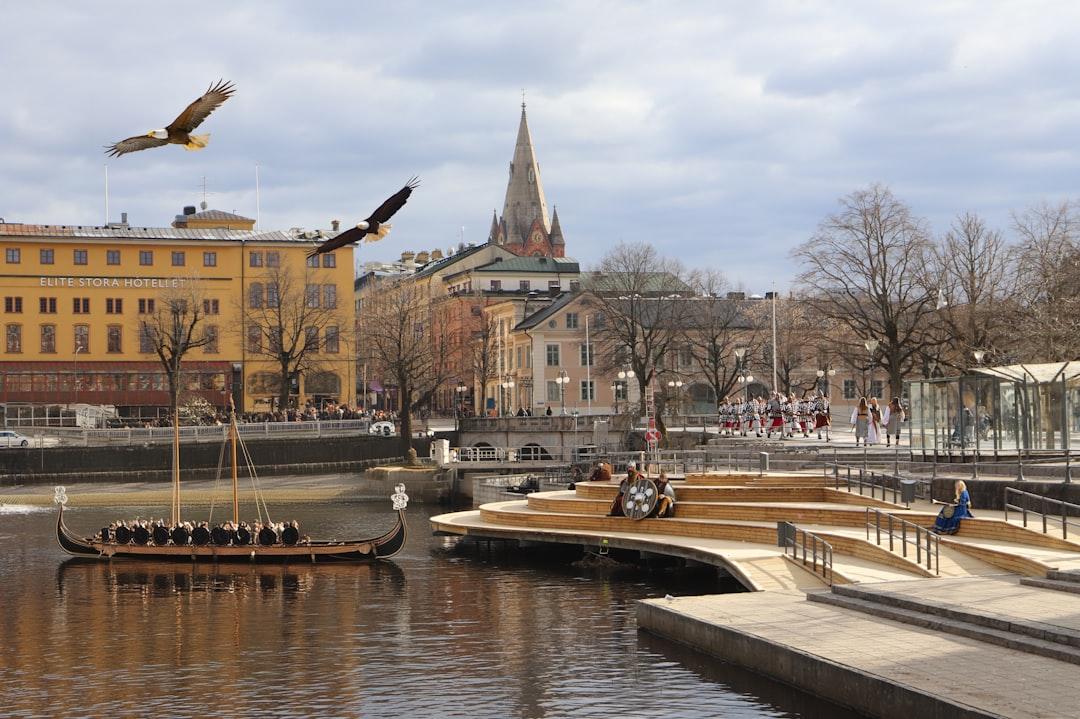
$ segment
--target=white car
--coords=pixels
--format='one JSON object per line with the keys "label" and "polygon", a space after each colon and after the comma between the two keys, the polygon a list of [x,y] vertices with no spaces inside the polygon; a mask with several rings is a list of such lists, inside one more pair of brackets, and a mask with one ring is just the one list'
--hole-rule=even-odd
{"label": "white car", "polygon": [[387,421],[381,421],[372,424],[369,428],[369,433],[373,435],[386,436],[391,436],[395,434],[395,426],[393,422]]}
{"label": "white car", "polygon": [[30,439],[11,430],[0,430],[0,448],[27,447],[30,445]]}

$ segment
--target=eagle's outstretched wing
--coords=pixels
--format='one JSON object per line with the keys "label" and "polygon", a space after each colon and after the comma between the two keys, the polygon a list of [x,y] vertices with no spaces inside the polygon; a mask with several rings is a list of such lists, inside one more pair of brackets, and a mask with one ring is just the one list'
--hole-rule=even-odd
{"label": "eagle's outstretched wing", "polygon": [[368,223],[374,221],[381,224],[387,222],[401,207],[405,205],[412,192],[419,184],[419,180],[416,176],[408,181],[404,187],[381,204],[367,219]]}
{"label": "eagle's outstretched wing", "polygon": [[167,139],[160,139],[144,135],[140,135],[127,138],[110,146],[106,146],[106,154],[115,157],[125,154],[161,146],[169,143]]}
{"label": "eagle's outstretched wing", "polygon": [[352,243],[359,242],[368,231],[353,227],[342,232],[335,237],[322,243],[312,251],[308,253],[307,257],[311,257],[319,254],[327,253]]}
{"label": "eagle's outstretched wing", "polygon": [[166,129],[172,132],[178,131],[191,132],[196,128],[218,107],[231,97],[235,86],[230,82],[219,80],[216,84],[212,84],[204,94],[188,106]]}

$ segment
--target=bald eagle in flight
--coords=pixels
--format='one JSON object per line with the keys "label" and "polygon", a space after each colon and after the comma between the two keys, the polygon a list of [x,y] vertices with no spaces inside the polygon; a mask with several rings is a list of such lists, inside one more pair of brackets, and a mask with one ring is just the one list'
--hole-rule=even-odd
{"label": "bald eagle in flight", "polygon": [[360,222],[354,227],[342,232],[335,237],[322,243],[307,256],[310,257],[333,251],[341,247],[361,241],[374,242],[384,238],[392,227],[387,222],[393,215],[405,205],[412,192],[419,184],[419,179],[413,176],[404,187],[386,200],[366,219]]}
{"label": "bald eagle in flight", "polygon": [[212,84],[204,94],[193,102],[166,128],[153,130],[143,135],[130,137],[105,148],[109,156],[116,156],[169,144],[181,144],[188,150],[198,150],[207,146],[210,135],[195,135],[189,134],[196,128],[218,107],[230,98],[235,88],[232,83],[220,80],[216,84]]}

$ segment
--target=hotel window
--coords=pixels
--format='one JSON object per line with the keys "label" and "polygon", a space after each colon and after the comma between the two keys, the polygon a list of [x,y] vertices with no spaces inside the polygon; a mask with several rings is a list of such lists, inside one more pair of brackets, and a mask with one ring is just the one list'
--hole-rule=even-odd
{"label": "hotel window", "polygon": [[279,328],[271,332],[268,338],[268,348],[269,352],[276,355],[282,351],[282,335],[283,331]]}
{"label": "hotel window", "polygon": [[152,298],[140,298],[138,301],[138,314],[153,314],[155,311],[155,300]]}
{"label": "hotel window", "polygon": [[73,264],[78,265],[88,265],[88,251],[84,249],[75,249],[73,252]]}
{"label": "hotel window", "polygon": [[591,366],[594,364],[594,348],[591,347],[591,344],[582,344],[579,346],[580,364],[582,367]]}
{"label": "hotel window", "polygon": [[259,251],[251,251],[249,254],[249,267],[263,267],[263,253]]}
{"label": "hotel window", "polygon": [[55,297],[41,297],[39,300],[39,313],[44,314],[55,314],[57,311],[57,301]]}
{"label": "hotel window", "polygon": [[107,250],[106,255],[107,265],[121,265],[120,250]]}
{"label": "hotel window", "polygon": [[206,343],[204,346],[204,352],[206,353],[215,354],[219,352],[219,338],[218,327],[215,325],[208,325],[205,330],[205,337]]}
{"label": "hotel window", "polygon": [[122,328],[118,325],[109,325],[107,328],[107,353],[120,353],[122,350],[121,346]]}
{"label": "hotel window", "polygon": [[579,317],[578,313],[567,313],[565,316],[565,323],[567,329],[577,329],[579,326]]}
{"label": "hotel window", "polygon": [[147,354],[155,353],[154,338],[154,334],[151,326],[145,323],[140,324],[139,335],[140,353]]}
{"label": "hotel window", "polygon": [[217,267],[217,253],[209,251],[207,252],[203,252],[203,265],[207,267]]}
{"label": "hotel window", "polygon": [[262,351],[262,335],[261,328],[257,326],[249,326],[247,330],[247,347],[249,352],[258,353]]}
{"label": "hotel window", "polygon": [[619,381],[617,380],[614,385],[614,399],[618,401],[628,400],[628,383],[625,381]]}
{"label": "hotel window", "polygon": [[46,265],[50,265],[54,264],[54,249],[40,249],[39,254],[40,259],[40,263]]}
{"label": "hotel window", "polygon": [[153,266],[153,251],[147,250],[139,250],[139,264],[142,266]]}
{"label": "hotel window", "polygon": [[51,324],[40,325],[40,353],[56,353],[56,326]]}
{"label": "hotel window", "polygon": [[90,345],[89,344],[90,334],[88,325],[74,325],[74,348],[77,350],[88,353]]}
{"label": "hotel window", "polygon": [[263,305],[263,287],[262,283],[254,282],[249,287],[249,297],[248,299],[249,307],[253,309],[261,309]]}
{"label": "hotel window", "polygon": [[322,286],[323,294],[323,307],[326,309],[336,309],[337,305],[336,285],[328,284]]}
{"label": "hotel window", "polygon": [[334,253],[328,253],[323,255],[323,268],[336,268],[336,259]]}
{"label": "hotel window", "polygon": [[280,298],[279,285],[275,282],[266,284],[266,306],[269,308],[278,308],[280,304]]}
{"label": "hotel window", "polygon": [[546,365],[550,367],[558,367],[560,364],[560,344],[546,344]]}
{"label": "hotel window", "polygon": [[267,267],[280,267],[280,253],[277,251],[267,251],[265,258]]}
{"label": "hotel window", "polygon": [[883,388],[884,384],[882,380],[872,380],[870,384],[870,396],[879,399],[883,399]]}
{"label": "hotel window", "polygon": [[203,312],[207,315],[215,315],[219,314],[219,299],[203,299]]}
{"label": "hotel window", "polygon": [[172,266],[185,266],[186,260],[185,251],[171,251],[171,262]]}
{"label": "hotel window", "polygon": [[4,302],[4,307],[5,313],[22,313],[22,297],[5,297]]}
{"label": "hotel window", "polygon": [[324,350],[328,353],[339,353],[339,328],[336,326],[330,326],[326,328],[324,336]]}
{"label": "hotel window", "polygon": [[21,334],[22,326],[18,324],[7,324],[5,333],[6,339],[6,351],[9,353],[21,353]]}
{"label": "hotel window", "polygon": [[580,380],[580,397],[581,401],[591,401],[595,400],[595,394],[594,392],[595,388],[593,380]]}
{"label": "hotel window", "polygon": [[856,381],[852,379],[845,379],[843,382],[843,397],[848,400],[855,399],[857,395],[857,388]]}
{"label": "hotel window", "polygon": [[73,312],[76,314],[88,314],[90,311],[90,302],[89,298],[73,298]]}
{"label": "hotel window", "polygon": [[319,268],[319,255],[314,255],[306,258],[306,266],[310,268]]}
{"label": "hotel window", "polygon": [[305,306],[308,308],[319,308],[320,304],[320,288],[318,285],[308,284],[305,288]]}
{"label": "hotel window", "polygon": [[519,280],[519,290],[522,291],[526,291],[526,292],[530,290],[530,280]]}
{"label": "hotel window", "polygon": [[315,327],[307,327],[305,330],[305,346],[308,352],[313,353],[319,353],[319,328]]}
{"label": "hotel window", "polygon": [[560,402],[560,384],[552,380],[546,381],[547,395],[547,402]]}
{"label": "hotel window", "polygon": [[106,298],[106,314],[122,314],[123,310],[123,298]]}
{"label": "hotel window", "polygon": [[501,280],[490,280],[490,291],[501,291]]}
{"label": "hotel window", "polygon": [[6,263],[11,264],[19,264],[21,260],[21,250],[18,248],[6,248],[5,255]]}

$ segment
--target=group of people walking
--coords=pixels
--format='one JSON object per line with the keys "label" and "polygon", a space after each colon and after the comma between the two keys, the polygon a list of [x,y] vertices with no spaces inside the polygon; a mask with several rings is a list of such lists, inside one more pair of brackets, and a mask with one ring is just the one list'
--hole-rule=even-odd
{"label": "group of people walking", "polygon": [[824,432],[826,441],[831,441],[830,432],[831,423],[829,399],[823,394],[809,394],[798,400],[793,393],[786,396],[779,392],[774,392],[769,396],[747,397],[743,402],[734,397],[728,397],[719,406],[720,436],[746,436],[753,434],[758,437],[771,438],[774,432],[782,438],[793,438],[798,432],[804,437],[809,437],[815,431],[819,440]]}
{"label": "group of people walking", "polygon": [[860,440],[864,446],[879,444],[883,433],[886,446],[891,446],[893,440],[899,445],[902,422],[907,418],[899,398],[894,397],[882,412],[876,398],[862,397],[852,412],[851,423],[855,432],[855,445],[859,446]]}

